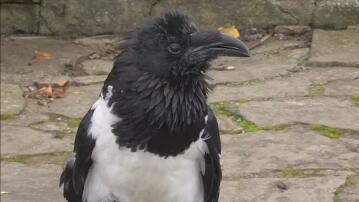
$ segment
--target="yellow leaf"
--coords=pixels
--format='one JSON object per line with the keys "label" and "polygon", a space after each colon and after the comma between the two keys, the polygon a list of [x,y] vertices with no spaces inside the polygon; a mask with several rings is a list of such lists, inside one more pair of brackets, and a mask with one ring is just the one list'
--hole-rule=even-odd
{"label": "yellow leaf", "polygon": [[34,59],[39,60],[47,60],[51,59],[52,55],[51,57],[51,54],[47,53],[47,52],[35,51],[34,55]]}
{"label": "yellow leaf", "polygon": [[240,33],[238,29],[236,29],[236,27],[232,25],[233,26],[227,27],[220,27],[219,26],[218,31],[221,33],[231,36],[235,38],[239,38],[240,37]]}

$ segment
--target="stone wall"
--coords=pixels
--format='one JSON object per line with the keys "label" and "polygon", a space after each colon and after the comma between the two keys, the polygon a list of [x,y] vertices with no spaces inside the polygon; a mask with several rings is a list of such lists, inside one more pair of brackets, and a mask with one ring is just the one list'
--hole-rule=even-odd
{"label": "stone wall", "polygon": [[233,24],[242,29],[253,27],[266,28],[278,25],[309,25],[317,28],[332,29],[343,29],[350,25],[359,25],[359,0],[237,0],[115,0],[1,0],[1,33],[26,33],[75,36],[119,33],[123,33],[130,30],[145,17],[160,14],[166,10],[175,9],[184,12],[193,18],[198,26],[204,28],[215,28],[228,24]]}

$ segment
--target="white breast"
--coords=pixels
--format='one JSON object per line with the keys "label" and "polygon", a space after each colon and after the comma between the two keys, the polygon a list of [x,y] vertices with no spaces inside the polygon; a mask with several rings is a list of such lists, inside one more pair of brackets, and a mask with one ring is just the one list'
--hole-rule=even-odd
{"label": "white breast", "polygon": [[124,202],[203,202],[203,187],[201,173],[205,171],[203,167],[204,163],[203,155],[207,148],[205,142],[201,139],[194,143],[182,154],[172,157],[164,158],[148,152],[142,151],[131,152],[129,148],[120,148],[116,142],[116,138],[111,130],[111,125],[120,119],[111,113],[111,108],[107,107],[107,102],[101,98],[94,106],[95,108],[89,133],[96,139],[96,144],[92,154],[93,164],[89,172],[86,182],[83,196],[86,202],[105,202],[114,200]]}

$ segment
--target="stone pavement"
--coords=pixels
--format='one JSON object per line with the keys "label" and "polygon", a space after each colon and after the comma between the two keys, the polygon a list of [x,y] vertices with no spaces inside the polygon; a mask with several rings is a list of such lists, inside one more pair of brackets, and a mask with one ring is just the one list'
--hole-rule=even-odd
{"label": "stone pavement", "polygon": [[[222,135],[223,155],[223,182],[221,188],[221,202],[359,202],[359,32],[356,28],[340,31],[314,30],[313,42],[304,37],[274,37],[262,45],[252,51],[253,57],[243,59],[222,57],[213,62],[213,68],[208,73],[214,80],[210,81],[213,88],[209,101],[217,115]],[[112,65],[114,53],[114,46],[120,39],[113,36],[101,36],[77,39],[72,41],[45,37],[10,37],[2,38],[1,52],[1,201],[6,202],[22,201],[33,202],[64,202],[58,187],[58,179],[67,156],[72,149],[75,132],[81,118],[96,99],[102,84]],[[57,99],[45,106],[38,105],[36,100],[22,98],[22,93],[35,84],[55,83],[64,80],[70,80],[72,84],[66,98]],[[36,61],[32,59],[34,51],[45,51],[52,55],[50,60]]]}

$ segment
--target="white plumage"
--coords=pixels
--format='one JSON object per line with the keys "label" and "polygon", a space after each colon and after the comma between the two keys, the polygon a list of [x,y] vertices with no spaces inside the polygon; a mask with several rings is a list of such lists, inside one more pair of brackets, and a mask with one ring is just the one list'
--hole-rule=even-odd
{"label": "white plumage", "polygon": [[97,141],[92,153],[93,164],[90,169],[85,185],[83,197],[84,201],[91,202],[110,202],[114,201],[127,202],[202,202],[204,193],[201,173],[204,173],[204,153],[207,152],[207,145],[201,138],[197,141],[191,144],[189,148],[181,155],[166,158],[141,150],[133,152],[128,148],[120,148],[116,141],[116,137],[112,132],[112,124],[122,119],[111,113],[111,107],[108,107],[107,102],[102,97],[93,105],[94,113],[91,121],[92,123],[88,133]]}

